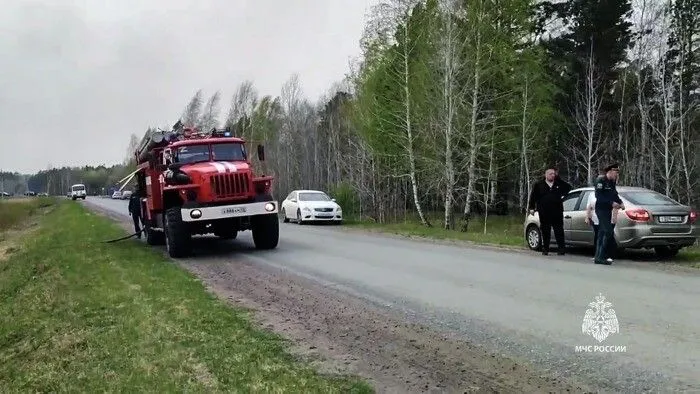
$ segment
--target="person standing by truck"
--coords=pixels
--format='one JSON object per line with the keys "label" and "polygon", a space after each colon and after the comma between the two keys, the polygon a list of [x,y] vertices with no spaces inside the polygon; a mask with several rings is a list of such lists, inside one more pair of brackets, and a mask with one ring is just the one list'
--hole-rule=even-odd
{"label": "person standing by truck", "polygon": [[594,261],[595,264],[603,264],[610,265],[613,261],[608,259],[608,247],[610,240],[613,236],[612,215],[614,208],[625,210],[624,204],[619,196],[616,188],[616,184],[619,174],[619,164],[615,163],[608,166],[603,169],[605,174],[598,177],[595,183],[595,196],[596,200],[595,207],[595,212],[599,222],[599,230]]}
{"label": "person standing by truck", "polygon": [[129,200],[128,209],[129,213],[132,217],[133,222],[136,235],[138,239],[141,239],[141,230],[140,226],[141,222],[141,210],[140,191],[138,186],[131,195]]}
{"label": "person standing by truck", "polygon": [[546,169],[544,178],[534,184],[532,190],[529,200],[528,207],[530,214],[533,215],[536,210],[539,214],[540,225],[542,238],[542,254],[548,256],[551,237],[551,232],[553,228],[558,247],[557,255],[565,255],[565,242],[563,224],[563,198],[571,191],[572,187],[570,184],[559,178],[557,169],[552,165]]}

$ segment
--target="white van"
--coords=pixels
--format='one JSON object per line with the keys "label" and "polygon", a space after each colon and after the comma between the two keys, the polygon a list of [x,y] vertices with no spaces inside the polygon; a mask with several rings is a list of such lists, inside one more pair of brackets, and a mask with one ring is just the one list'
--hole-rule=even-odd
{"label": "white van", "polygon": [[84,184],[76,184],[71,186],[71,196],[72,200],[75,200],[79,198],[85,200],[86,196],[86,189]]}

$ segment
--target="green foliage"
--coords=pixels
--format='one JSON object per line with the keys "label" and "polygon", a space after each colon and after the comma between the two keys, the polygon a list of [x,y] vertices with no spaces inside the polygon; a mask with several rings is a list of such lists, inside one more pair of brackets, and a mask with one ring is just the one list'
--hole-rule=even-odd
{"label": "green foliage", "polygon": [[336,199],[336,202],[343,208],[343,216],[346,218],[352,218],[358,216],[360,212],[360,204],[361,202],[358,195],[350,184],[346,183],[341,183],[330,190],[331,197]]}

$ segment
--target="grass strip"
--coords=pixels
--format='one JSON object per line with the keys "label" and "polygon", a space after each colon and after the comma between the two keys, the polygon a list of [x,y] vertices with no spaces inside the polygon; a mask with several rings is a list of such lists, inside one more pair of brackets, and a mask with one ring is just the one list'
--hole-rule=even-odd
{"label": "grass strip", "polygon": [[0,263],[0,392],[26,391],[59,392],[75,391],[150,392],[186,391],[191,392],[373,392],[366,383],[351,378],[321,375],[286,352],[282,338],[254,327],[247,312],[231,307],[207,292],[201,282],[185,271],[164,258],[160,252],[131,240],[115,244],[101,244],[102,240],[121,237],[126,233],[107,219],[91,213],[78,204],[66,201],[41,219],[41,227],[23,242],[21,247]]}

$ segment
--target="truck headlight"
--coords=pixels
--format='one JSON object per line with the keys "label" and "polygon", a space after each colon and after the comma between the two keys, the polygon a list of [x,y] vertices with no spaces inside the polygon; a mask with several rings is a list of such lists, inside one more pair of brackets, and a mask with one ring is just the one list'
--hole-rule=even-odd
{"label": "truck headlight", "polygon": [[275,205],[272,203],[266,203],[264,207],[266,211],[271,212],[275,210]]}
{"label": "truck headlight", "polygon": [[196,219],[200,218],[202,215],[202,214],[201,210],[197,209],[195,209],[190,212],[190,214],[191,218]]}

